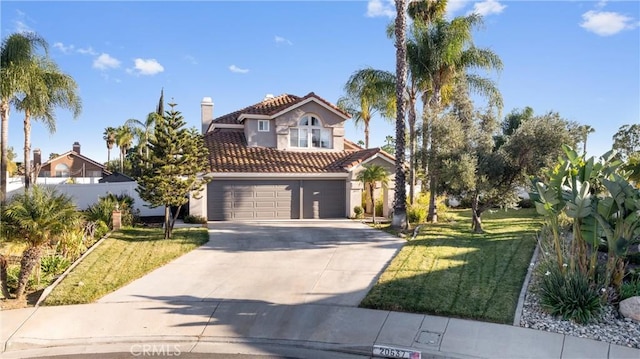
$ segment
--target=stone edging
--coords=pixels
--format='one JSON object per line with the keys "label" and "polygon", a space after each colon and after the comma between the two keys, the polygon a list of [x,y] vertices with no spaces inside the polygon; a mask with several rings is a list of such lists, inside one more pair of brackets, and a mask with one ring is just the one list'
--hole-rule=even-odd
{"label": "stone edging", "polygon": [[513,325],[519,327],[523,309],[525,297],[528,291],[529,284],[531,280],[532,274],[539,254],[540,242],[536,239],[537,243],[528,268],[521,290],[519,297],[518,302],[514,316]]}
{"label": "stone edging", "polygon": [[44,301],[53,290],[77,265],[97,247],[106,239],[110,236],[113,231],[110,231],[106,234],[86,251],[66,270],[50,285],[44,289],[37,302],[35,305],[36,309]]}

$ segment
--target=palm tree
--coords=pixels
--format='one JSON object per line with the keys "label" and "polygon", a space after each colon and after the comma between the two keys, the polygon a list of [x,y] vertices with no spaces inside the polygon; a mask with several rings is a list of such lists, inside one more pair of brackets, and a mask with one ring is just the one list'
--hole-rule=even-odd
{"label": "palm tree", "polygon": [[395,188],[394,211],[392,227],[406,230],[407,224],[406,215],[405,160],[405,107],[404,94],[406,86],[407,77],[406,38],[406,8],[407,4],[406,0],[396,0],[395,38],[396,44],[396,81],[395,85],[396,113],[396,136],[395,159]]}
{"label": "palm tree", "polygon": [[587,143],[588,135],[595,132],[595,129],[589,125],[583,125],[578,127],[583,137],[582,139],[583,145],[583,155],[585,155],[586,157]]}
{"label": "palm tree", "polygon": [[356,179],[362,182],[365,188],[369,190],[369,197],[370,197],[373,210],[373,223],[376,224],[375,203],[375,190],[377,182],[380,182],[383,188],[387,188],[388,182],[389,172],[383,167],[379,165],[373,164],[371,165],[364,165],[364,170],[358,173]]}
{"label": "palm tree", "polygon": [[124,159],[133,142],[134,135],[130,127],[125,125],[126,126],[119,126],[116,130],[116,134],[115,138],[116,140],[116,144],[120,150],[120,169],[121,173],[124,173]]}
{"label": "palm tree", "polygon": [[394,76],[390,72],[378,70],[370,68],[364,68],[354,72],[345,85],[344,90],[346,94],[337,101],[337,106],[350,114],[357,125],[364,124],[365,140],[365,148],[369,148],[369,127],[371,119],[376,112],[379,112],[383,118],[390,119],[393,115],[395,104],[395,100],[393,96],[394,86],[395,81]]}
{"label": "palm tree", "polygon": [[44,57],[34,58],[30,66],[28,78],[19,98],[14,98],[12,102],[17,110],[24,112],[24,151],[25,189],[28,189],[31,183],[31,174],[32,170],[30,164],[31,143],[30,139],[31,131],[31,119],[42,121],[51,134],[56,131],[55,107],[62,107],[72,111],[74,118],[78,117],[82,109],[81,100],[77,93],[77,85],[72,77],[62,72],[55,63]]}
{"label": "palm tree", "polygon": [[148,144],[153,132],[154,127],[158,116],[157,112],[152,112],[148,114],[147,119],[143,122],[139,120],[135,119],[130,119],[125,122],[125,126],[129,126],[137,139],[138,137],[138,146],[140,151],[140,155],[143,156],[142,149],[146,149],[144,155],[147,160],[149,157],[149,151]]}
{"label": "palm tree", "polygon": [[34,186],[31,191],[26,191],[22,194],[17,195],[6,205],[5,214],[8,221],[7,226],[12,238],[24,240],[27,246],[22,255],[21,264],[16,295],[19,300],[23,298],[29,277],[42,256],[43,248],[51,242],[58,235],[78,224],[79,216],[72,199],[65,195],[57,193],[55,189]]}
{"label": "palm tree", "polygon": [[108,157],[107,164],[111,163],[110,162],[110,153],[115,143],[116,137],[116,128],[112,127],[107,127],[103,133],[103,138],[105,141],[108,151]]}
{"label": "palm tree", "polygon": [[498,89],[490,79],[484,78],[476,74],[467,73],[469,69],[502,70],[502,63],[499,57],[490,50],[477,48],[473,45],[472,32],[473,28],[482,23],[482,19],[477,13],[468,16],[455,18],[451,21],[436,19],[430,26],[415,34],[415,45],[422,55],[413,57],[414,63],[412,67],[418,77],[426,80],[426,87],[423,93],[423,165],[426,171],[427,163],[431,164],[428,171],[429,177],[430,202],[428,220],[437,223],[437,216],[435,203],[437,192],[438,176],[435,164],[439,139],[432,135],[432,123],[448,102],[456,81],[460,79],[466,81],[471,91],[488,96],[492,105],[502,108],[502,99]]}
{"label": "palm tree", "polygon": [[33,59],[37,50],[41,47],[47,54],[48,50],[48,45],[46,41],[35,33],[15,33],[4,39],[0,51],[0,113],[1,117],[0,152],[0,203],[4,203],[6,197],[7,185],[5,176],[9,162],[7,149],[8,147],[8,127],[10,104],[15,98],[25,88],[28,76],[26,76],[28,69],[32,67],[28,65]]}

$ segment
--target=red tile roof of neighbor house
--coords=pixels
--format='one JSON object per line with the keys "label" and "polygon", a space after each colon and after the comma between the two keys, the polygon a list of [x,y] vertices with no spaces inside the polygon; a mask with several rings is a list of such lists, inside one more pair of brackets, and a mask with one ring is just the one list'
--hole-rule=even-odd
{"label": "red tile roof of neighbor house", "polygon": [[389,156],[378,148],[332,152],[324,151],[309,152],[287,151],[263,147],[247,147],[246,139],[243,131],[235,129],[214,129],[203,136],[210,153],[210,163],[211,171],[215,173],[346,173],[348,170],[379,153],[387,157]]}
{"label": "red tile roof of neighbor house", "polygon": [[264,115],[271,116],[287,108],[311,98],[315,99],[347,117],[351,117],[348,113],[344,111],[312,92],[303,97],[288,94],[284,94],[271,98],[267,98],[260,102],[242,109],[219,117],[214,119],[212,123],[231,124],[239,124],[238,118],[242,115]]}

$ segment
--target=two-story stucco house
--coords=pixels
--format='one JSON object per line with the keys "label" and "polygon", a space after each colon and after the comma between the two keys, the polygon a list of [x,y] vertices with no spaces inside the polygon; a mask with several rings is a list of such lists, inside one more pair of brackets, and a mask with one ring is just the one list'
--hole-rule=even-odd
{"label": "two-story stucco house", "polygon": [[[208,185],[206,192],[200,200],[192,198],[190,202],[190,213],[212,220],[291,219],[345,218],[353,215],[353,207],[361,205],[363,184],[355,179],[365,164],[380,164],[393,173],[394,158],[377,148],[363,149],[344,138],[344,122],[349,119],[350,115],[312,92],[303,97],[286,94],[278,96],[267,95],[263,101],[217,118],[213,118],[213,101],[205,96],[201,104],[201,115],[203,136],[210,153],[210,175],[213,179]],[[390,188],[380,191],[380,198],[384,199],[383,210],[386,215],[391,207],[393,180],[391,176],[389,183]]]}
{"label": "two-story stucco house", "polygon": [[38,177],[87,178],[102,178],[103,176],[111,174],[104,165],[93,160],[81,154],[81,147],[79,142],[74,142],[71,150],[52,158],[41,164],[41,150],[36,148],[33,152],[33,165],[39,169]]}

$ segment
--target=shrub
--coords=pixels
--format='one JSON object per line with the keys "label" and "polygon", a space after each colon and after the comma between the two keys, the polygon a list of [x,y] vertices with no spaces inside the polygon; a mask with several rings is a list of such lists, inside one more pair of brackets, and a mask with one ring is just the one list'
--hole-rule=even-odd
{"label": "shrub", "polygon": [[46,256],[41,259],[41,270],[45,276],[54,276],[60,274],[70,266],[70,261],[66,258],[60,255],[52,255],[50,256]]}
{"label": "shrub", "polygon": [[70,260],[74,260],[78,258],[87,248],[85,241],[86,241],[86,236],[84,228],[78,228],[65,232],[58,237],[58,241],[56,244],[56,252]]}
{"label": "shrub", "polygon": [[380,217],[384,216],[383,211],[383,200],[382,198],[378,198],[376,201],[375,206],[375,212],[376,216]]}
{"label": "shrub", "polygon": [[571,271],[567,268],[565,272],[561,271],[556,264],[546,266],[546,272],[541,276],[539,286],[537,290],[540,300],[541,307],[550,314],[556,316],[560,316],[566,320],[570,320],[580,323],[587,323],[591,321],[599,315],[602,308],[601,297],[596,285],[590,282],[589,277],[585,274],[578,271]]}
{"label": "shrub", "polygon": [[134,226],[139,220],[139,210],[133,208],[134,199],[126,194],[115,195],[110,193],[105,196],[99,198],[98,202],[90,206],[85,212],[85,216],[88,221],[103,221],[110,229],[112,225],[112,213],[116,208],[116,204],[121,213],[121,222],[123,226]]}
{"label": "shrub", "polygon": [[640,296],[640,275],[628,281],[623,283],[620,289],[620,300],[623,300],[632,297],[636,296]]}
{"label": "shrub", "polygon": [[191,215],[186,215],[184,218],[184,223],[195,224],[205,224],[207,223],[207,219],[201,216]]}
{"label": "shrub", "polygon": [[364,211],[363,207],[359,206],[355,206],[353,210],[354,210],[355,218],[359,219],[363,218],[363,215]]}
{"label": "shrub", "polygon": [[427,207],[423,205],[416,202],[417,203],[407,205],[407,220],[411,223],[423,223],[426,221],[427,213]]}

